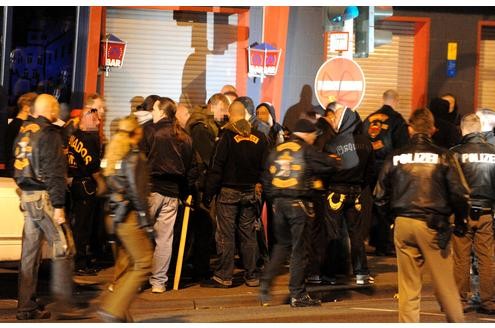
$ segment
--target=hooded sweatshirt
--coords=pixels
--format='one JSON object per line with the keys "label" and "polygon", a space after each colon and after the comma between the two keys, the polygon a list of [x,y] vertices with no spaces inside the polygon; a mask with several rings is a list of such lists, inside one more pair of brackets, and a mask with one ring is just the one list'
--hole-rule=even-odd
{"label": "hooded sweatshirt", "polygon": [[433,142],[437,145],[444,148],[450,148],[460,143],[462,136],[458,127],[449,121],[449,104],[446,100],[439,98],[435,98],[431,100],[429,108],[433,115],[435,120],[435,124],[436,130],[432,137]]}
{"label": "hooded sweatshirt", "polygon": [[268,141],[271,148],[283,142],[284,142],[284,134],[283,127],[277,122],[275,113],[275,109],[271,103],[267,102],[261,102],[256,108],[256,112],[261,106],[265,106],[269,111],[271,119],[268,124],[270,128],[268,135]]}
{"label": "hooded sweatshirt", "polygon": [[268,144],[264,135],[252,128],[248,121],[243,119],[233,123],[229,122],[222,128],[223,132],[218,143],[211,161],[211,167],[207,175],[205,193],[205,197],[210,199],[219,192],[221,187],[226,187],[238,190],[249,190],[253,189],[256,183],[260,183],[264,165],[268,150]]}
{"label": "hooded sweatshirt", "polygon": [[245,96],[241,96],[235,100],[241,102],[244,106],[246,110],[246,115],[245,119],[251,124],[252,128],[264,134],[266,138],[269,138],[269,133],[270,129],[269,125],[263,122],[256,117],[256,114],[254,104],[251,98]]}
{"label": "hooded sweatshirt", "polygon": [[341,168],[334,174],[329,177],[327,181],[327,186],[336,185],[359,185],[363,187],[369,184],[372,179],[374,163],[374,154],[373,149],[368,137],[362,133],[362,122],[358,114],[352,110],[346,107],[340,126],[339,131],[335,132],[329,124],[323,117],[319,119],[317,125],[323,133],[314,144],[325,152],[338,155],[341,159]]}

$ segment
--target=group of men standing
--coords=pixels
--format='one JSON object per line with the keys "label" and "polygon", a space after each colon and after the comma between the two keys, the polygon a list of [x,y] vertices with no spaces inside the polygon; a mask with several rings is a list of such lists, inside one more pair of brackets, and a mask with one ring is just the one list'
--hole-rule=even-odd
{"label": "group of men standing", "polygon": [[[469,301],[469,270],[472,242],[480,263],[481,301],[477,311],[495,314],[492,283],[493,241],[493,211],[495,179],[495,147],[487,143],[482,131],[479,117],[472,113],[461,120],[462,142],[450,151],[433,144],[432,137],[437,131],[432,113],[426,107],[413,111],[408,123],[394,109],[398,103],[398,93],[389,89],[383,94],[384,106],[362,121],[357,112],[337,102],[331,102],[318,122],[298,119],[288,137],[277,123],[272,104],[262,103],[255,108],[249,97],[227,98],[226,94],[235,94],[235,89],[211,96],[206,105],[187,110],[169,98],[150,95],[134,114],[142,126],[143,136],[138,148],[146,155],[150,179],[149,212],[154,221],[154,252],[149,282],[153,293],[165,293],[172,253],[173,233],[180,202],[184,195],[193,194],[195,215],[208,217],[193,220],[193,235],[196,243],[194,259],[195,273],[203,287],[232,287],[236,247],[243,264],[245,285],[259,288],[263,305],[269,304],[271,283],[290,253],[290,306],[320,306],[320,301],[310,297],[305,288],[306,281],[327,279],[328,283],[335,283],[337,250],[343,248],[344,235],[350,238],[350,265],[357,284],[373,283],[364,251],[370,216],[377,218],[376,230],[373,235],[376,252],[385,254],[391,251],[392,230],[399,271],[399,321],[418,322],[422,267],[429,264],[439,300],[448,320],[458,322],[463,320],[462,312],[473,308]],[[62,131],[50,123],[57,121],[59,105],[51,95],[38,95],[34,101],[32,115],[23,122],[14,143],[13,173],[21,192],[21,205],[26,218],[20,271],[18,319],[43,319],[50,315],[36,301],[36,280],[41,238],[43,234],[54,247],[54,293],[60,304],[60,317],[72,317],[71,288],[71,258],[76,251],[76,273],[89,273],[88,256],[89,232],[98,206],[97,195],[106,188],[100,172],[102,140],[101,124],[105,109],[104,99],[97,95],[90,96],[77,119],[68,122]],[[259,265],[260,249],[259,219],[263,202],[268,203],[274,242],[270,262]],[[66,173],[69,177],[72,226],[75,244],[71,242],[71,230],[65,221]],[[209,244],[214,225],[218,262],[213,272],[209,271]],[[449,248],[452,229],[454,234],[454,257]],[[117,271],[110,291],[119,287]]]}

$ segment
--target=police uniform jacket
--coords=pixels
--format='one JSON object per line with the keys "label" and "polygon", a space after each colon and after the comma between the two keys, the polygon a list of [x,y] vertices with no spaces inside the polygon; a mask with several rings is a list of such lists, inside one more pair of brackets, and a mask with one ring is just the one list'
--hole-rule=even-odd
{"label": "police uniform jacket", "polygon": [[53,125],[46,117],[40,116],[37,118],[30,118],[24,122],[14,143],[14,179],[21,190],[28,191],[34,191],[47,190],[51,201],[54,208],[63,208],[65,203],[66,181],[65,177],[67,172],[66,159],[63,150],[62,136],[60,127]]}
{"label": "police uniform jacket", "polygon": [[403,216],[427,221],[432,220],[446,220],[454,210],[457,219],[463,219],[467,216],[469,192],[469,188],[467,184],[457,161],[452,153],[446,149],[434,145],[427,134],[416,134],[411,139],[410,144],[392,153],[386,160],[379,175],[374,192],[376,205],[387,208],[389,206],[394,216]]}
{"label": "police uniform jacket", "polygon": [[451,148],[459,162],[466,179],[471,189],[470,197],[472,206],[491,209],[495,203],[495,146],[489,144],[481,133],[472,133],[463,137],[461,144]]}

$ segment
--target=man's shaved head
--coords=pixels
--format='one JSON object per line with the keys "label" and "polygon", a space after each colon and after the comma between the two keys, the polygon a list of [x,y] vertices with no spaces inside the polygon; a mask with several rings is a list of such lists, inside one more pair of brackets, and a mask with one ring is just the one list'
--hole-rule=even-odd
{"label": "man's shaved head", "polygon": [[54,96],[47,94],[39,94],[36,98],[34,105],[34,114],[38,116],[43,116],[52,122],[57,121],[60,111],[60,106],[57,100]]}

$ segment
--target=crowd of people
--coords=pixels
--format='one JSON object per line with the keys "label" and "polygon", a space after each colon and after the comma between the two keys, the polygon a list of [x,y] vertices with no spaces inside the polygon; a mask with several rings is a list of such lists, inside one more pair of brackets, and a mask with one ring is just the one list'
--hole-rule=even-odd
{"label": "crowd of people", "polygon": [[[418,323],[422,268],[429,265],[439,301],[448,321],[462,322],[464,312],[476,309],[481,313],[495,314],[493,287],[493,205],[495,201],[495,149],[491,117],[495,112],[486,109],[460,118],[454,95],[449,94],[433,99],[428,107],[414,110],[407,122],[398,112],[399,94],[394,90],[384,91],[382,107],[363,120],[356,111],[337,101],[329,102],[321,117],[301,116],[285,126],[279,124],[272,104],[264,101],[256,106],[251,98],[238,95],[234,86],[225,86],[203,105],[193,107],[159,95],[132,97],[129,115],[111,123],[109,140],[102,129],[106,108],[105,99],[97,94],[88,95],[82,110],[73,111],[71,119],[61,123],[59,117],[60,106],[52,95],[29,93],[18,98],[19,115],[9,124],[8,145],[13,153],[7,165],[20,190],[21,208],[25,216],[20,269],[17,320],[45,319],[52,315],[37,302],[36,289],[42,236],[53,246],[53,294],[58,305],[55,315],[61,319],[83,317],[85,312],[75,307],[72,296],[72,275],[96,275],[95,254],[105,252],[106,241],[110,241],[115,263],[114,276],[98,312],[102,320],[109,322],[131,322],[129,307],[136,294],[147,289],[156,294],[166,293],[174,258],[175,231],[184,207],[192,207],[189,260],[193,280],[206,288],[232,288],[236,266],[243,270],[244,284],[259,289],[261,304],[270,305],[272,282],[288,259],[290,268],[289,292],[291,307],[319,306],[321,301],[309,296],[305,284],[336,284],[338,275],[351,276],[358,285],[374,284],[365,249],[366,240],[378,256],[397,255],[399,279],[399,321]],[[469,290],[472,249],[479,262],[480,292],[478,305]],[[192,203],[185,201],[192,194]]]}

